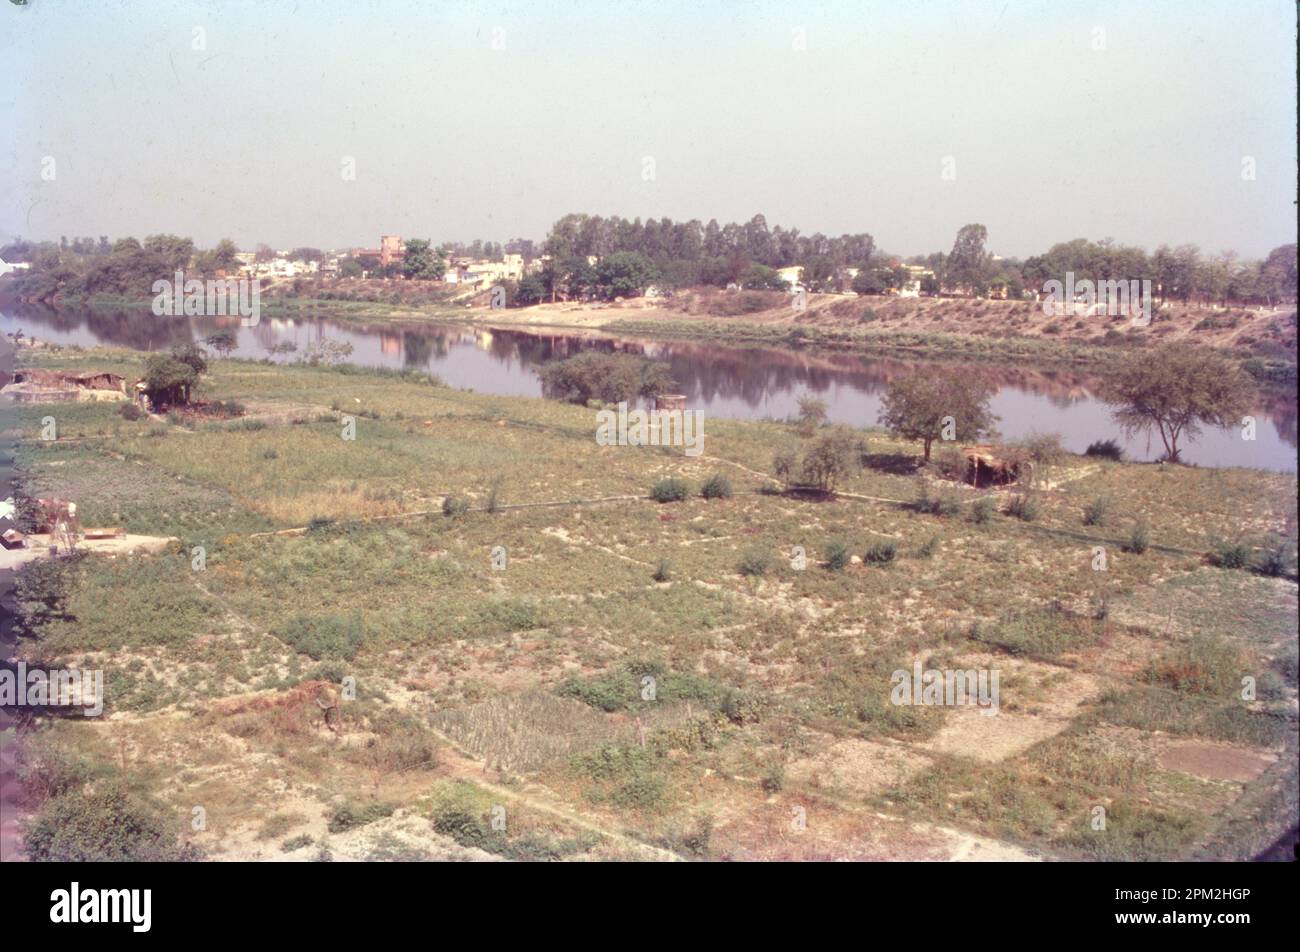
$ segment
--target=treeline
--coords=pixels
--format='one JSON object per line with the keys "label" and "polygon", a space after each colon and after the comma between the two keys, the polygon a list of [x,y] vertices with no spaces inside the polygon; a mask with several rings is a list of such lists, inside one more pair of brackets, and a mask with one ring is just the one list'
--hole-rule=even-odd
{"label": "treeline", "polygon": [[153,282],[159,279],[171,279],[177,270],[185,271],[187,276],[214,276],[219,271],[233,272],[238,265],[236,244],[224,238],[213,249],[197,249],[192,239],[170,234],[148,235],[142,242],[132,237],[122,238],[110,243],[107,237],[63,239],[58,243],[17,240],[0,248],[0,257],[9,262],[29,262],[32,268],[18,279],[17,289],[21,296],[36,300],[48,300],[57,295],[76,297],[98,295],[138,297],[150,294]]}
{"label": "treeline", "polygon": [[[1207,256],[1196,245],[1160,246],[1151,253],[1138,247],[1080,238],[1054,245],[1044,253],[1023,259],[997,257],[987,250],[988,229],[978,223],[961,227],[950,250],[904,258],[877,248],[871,234],[803,235],[797,229],[769,228],[764,215],[756,215],[746,224],[625,218],[569,214],[558,220],[539,247],[531,241],[449,243],[434,247],[424,239],[408,240],[405,260],[383,270],[376,261],[343,259],[340,274],[357,277],[368,263],[372,274],[434,280],[443,275],[448,257],[461,255],[498,260],[506,253],[520,253],[529,261],[543,255],[544,266],[509,288],[511,304],[642,295],[653,285],[664,292],[695,286],[735,287],[757,290],[789,290],[791,274],[779,275],[776,268],[798,267],[797,282],[811,291],[853,291],[865,295],[886,293],[919,279],[921,293],[1027,298],[1072,271],[1076,280],[1150,280],[1157,302],[1273,305],[1296,300],[1297,276],[1296,244],[1281,245],[1260,261],[1242,259],[1230,251]],[[158,233],[141,240],[80,237],[53,242],[14,241],[0,248],[0,257],[9,262],[31,262],[31,271],[17,278],[18,294],[33,299],[103,295],[145,296],[157,278],[170,278],[177,269],[201,277],[237,270],[237,245],[224,239],[211,249],[198,249],[190,238]],[[303,247],[289,256],[312,261],[323,257],[319,249]],[[257,246],[257,259],[266,261],[276,253],[266,245]],[[908,272],[907,265],[930,272]]]}
{"label": "treeline", "polygon": [[1073,272],[1077,281],[1150,279],[1158,300],[1205,304],[1274,304],[1297,299],[1297,245],[1293,243],[1275,247],[1263,261],[1242,260],[1232,251],[1207,256],[1193,243],[1171,248],[1164,244],[1151,253],[1137,247],[1077,239],[1052,246],[1045,255],[1027,258],[1021,267],[1025,283],[1041,290],[1044,280],[1062,280],[1065,272]]}
{"label": "treeline", "polygon": [[1026,297],[1072,270],[1077,280],[1150,280],[1159,299],[1201,303],[1272,303],[1296,299],[1296,244],[1276,247],[1264,261],[1241,260],[1233,252],[1205,256],[1196,245],[1162,246],[1150,253],[1137,247],[1079,239],[1055,245],[1043,254],[1024,259],[995,257],[987,248],[987,228],[975,222],[960,229],[950,250],[904,258],[877,248],[870,233],[831,237],[769,226],[761,213],[744,224],[658,219],[645,220],[570,214],[555,222],[541,248],[551,261],[539,280],[520,287],[526,304],[555,292],[570,297],[601,293],[590,279],[588,257],[603,259],[613,254],[635,255],[639,269],[664,290],[703,285],[782,290],[789,286],[774,269],[798,266],[800,283],[811,291],[854,290],[861,294],[883,294],[913,279],[904,265],[920,266],[933,273],[921,279],[921,292]]}

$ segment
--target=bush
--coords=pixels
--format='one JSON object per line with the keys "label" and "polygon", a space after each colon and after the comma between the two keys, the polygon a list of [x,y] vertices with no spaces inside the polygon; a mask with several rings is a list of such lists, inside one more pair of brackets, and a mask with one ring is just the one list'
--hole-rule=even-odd
{"label": "bush", "polygon": [[850,564],[851,557],[848,545],[840,541],[832,541],[826,545],[826,567],[833,571],[841,570]]}
{"label": "bush", "polygon": [[720,474],[713,474],[702,486],[700,492],[701,496],[707,499],[719,498],[721,499],[730,498],[733,494],[732,486],[727,478]]}
{"label": "bush", "polygon": [[1057,465],[1069,455],[1063,447],[1059,434],[1039,433],[1035,432],[1016,442],[1012,447],[1021,455],[1030,460],[1038,467]]}
{"label": "bush", "polygon": [[541,377],[544,391],[548,397],[584,405],[594,398],[606,403],[633,402],[638,398],[671,391],[676,387],[666,365],[630,354],[610,354],[586,351],[571,358],[542,366]]}
{"label": "bush", "polygon": [[949,492],[933,493],[927,483],[922,480],[913,508],[918,512],[943,517],[949,517],[957,515],[961,510],[961,503],[955,495]]}
{"label": "bush", "polygon": [[1250,562],[1251,548],[1242,542],[1227,543],[1218,543],[1208,557],[1213,566],[1228,569],[1245,569]]}
{"label": "bush", "polygon": [[686,500],[690,494],[690,487],[685,481],[675,478],[667,478],[655,483],[650,492],[650,498],[657,502],[662,503]]}
{"label": "bush", "polygon": [[804,436],[810,436],[826,421],[827,413],[827,406],[826,401],[808,394],[798,397],[799,415],[799,432]]}
{"label": "bush", "polygon": [[286,840],[282,842],[280,848],[282,852],[288,853],[312,845],[314,841],[311,835],[304,833]]}
{"label": "bush", "polygon": [[788,453],[782,453],[776,455],[773,460],[772,469],[775,476],[784,482],[788,482],[796,467],[797,463],[796,457],[792,454]]}
{"label": "bush", "polygon": [[390,816],[396,808],[393,804],[377,801],[362,805],[347,801],[333,810],[326,826],[331,833],[341,833]]}
{"label": "bush", "polygon": [[985,495],[978,498],[972,505],[971,514],[972,521],[978,524],[985,524],[991,521],[997,509],[997,502],[994,496]]}
{"label": "bush", "polygon": [[768,552],[757,549],[752,549],[743,554],[738,564],[738,572],[744,576],[764,576],[769,570],[771,562]]}
{"label": "bush", "polygon": [[671,563],[666,559],[660,559],[653,575],[653,580],[661,583],[671,581]]}
{"label": "bush", "polygon": [[1084,509],[1083,518],[1083,524],[1089,526],[1096,526],[1100,527],[1105,525],[1107,509],[1109,504],[1108,497],[1099,496],[1090,501]]}
{"label": "bush", "polygon": [[1027,522],[1035,521],[1040,514],[1039,503],[1035,496],[1027,492],[1019,492],[1012,496],[1008,502],[1007,513],[1012,516]]}
{"label": "bush", "polygon": [[811,487],[823,493],[833,493],[838,482],[849,475],[855,469],[857,444],[847,433],[840,432],[821,437],[807,450],[800,467],[800,480],[803,485]]}
{"label": "bush", "polygon": [[30,858],[35,861],[70,862],[105,862],[128,861],[160,862],[199,859],[202,855],[192,846],[178,844],[176,835],[170,832],[162,807],[150,799],[129,789],[119,781],[111,781],[90,792],[68,793],[51,799],[26,828],[24,842]]}
{"label": "bush", "polygon": [[1090,444],[1085,451],[1085,456],[1105,458],[1118,462],[1123,460],[1124,450],[1114,438],[1100,441],[1096,441]]}
{"label": "bush", "polygon": [[917,559],[929,559],[938,551],[940,543],[940,538],[936,535],[928,538],[927,540],[917,547],[915,555]]}
{"label": "bush", "polygon": [[1260,574],[1273,577],[1281,577],[1291,574],[1292,562],[1288,544],[1284,541],[1267,548],[1256,563],[1255,570]]}
{"label": "bush", "polygon": [[1150,543],[1150,535],[1149,528],[1143,520],[1134,524],[1129,538],[1122,548],[1126,552],[1137,554],[1143,554],[1148,550]]}
{"label": "bush", "polygon": [[869,564],[885,564],[895,560],[897,553],[897,544],[891,539],[873,543],[868,547],[863,556],[863,562]]}
{"label": "bush", "polygon": [[129,402],[123,404],[119,410],[119,414],[125,419],[129,421],[136,421],[145,416],[144,411],[135,403]]}
{"label": "bush", "polygon": [[500,501],[500,493],[503,480],[498,476],[491,485],[486,506],[486,511],[490,513],[497,513],[501,504]]}
{"label": "bush", "polygon": [[352,660],[365,638],[359,612],[348,615],[335,614],[315,616],[300,614],[293,617],[285,624],[272,632],[292,648],[318,661],[324,658]]}
{"label": "bush", "polygon": [[468,501],[452,496],[446,496],[442,503],[442,512],[444,516],[453,517],[464,515],[468,510]]}

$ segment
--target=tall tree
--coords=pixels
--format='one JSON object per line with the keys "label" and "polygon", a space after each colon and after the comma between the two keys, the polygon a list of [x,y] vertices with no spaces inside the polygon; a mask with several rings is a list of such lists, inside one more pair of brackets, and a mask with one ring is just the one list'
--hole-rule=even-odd
{"label": "tall tree", "polygon": [[981,224],[967,224],[959,230],[947,262],[947,276],[954,286],[973,287],[985,281],[988,261],[985,245],[987,238],[987,228]]}
{"label": "tall tree", "polygon": [[936,373],[930,370],[916,370],[891,380],[882,401],[878,420],[896,436],[922,442],[925,462],[930,460],[932,444],[935,439],[946,438],[964,442],[974,442],[991,433],[998,418],[992,413],[989,404],[993,391],[992,387],[975,377]]}
{"label": "tall tree", "polygon": [[1247,374],[1230,358],[1215,351],[1182,343],[1168,343],[1155,348],[1136,351],[1121,360],[1106,378],[1102,393],[1103,399],[1116,406],[1113,416],[1127,434],[1144,432],[1154,427],[1160,435],[1168,462],[1180,462],[1180,439],[1194,439],[1205,425],[1225,428],[1238,425],[1249,410],[1257,390]]}

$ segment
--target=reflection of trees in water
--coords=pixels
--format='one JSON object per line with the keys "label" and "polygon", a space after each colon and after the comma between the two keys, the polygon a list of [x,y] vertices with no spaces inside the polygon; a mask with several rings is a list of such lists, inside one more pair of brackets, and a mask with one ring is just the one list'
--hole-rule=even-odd
{"label": "reflection of trees in water", "polygon": [[193,342],[194,334],[189,317],[157,316],[147,309],[124,309],[112,311],[93,309],[53,309],[39,305],[22,305],[11,312],[16,323],[30,322],[31,327],[23,329],[28,336],[41,337],[41,328],[65,334],[73,333],[84,327],[97,342],[144,351],[155,351]]}
{"label": "reflection of trees in water", "polygon": [[423,367],[428,365],[432,357],[434,346],[434,339],[430,336],[407,333],[402,335],[401,341],[404,367]]}
{"label": "reflection of trees in water", "polygon": [[1297,407],[1295,394],[1277,393],[1269,392],[1262,402],[1262,413],[1270,419],[1281,440],[1293,448],[1298,447],[1297,424]]}
{"label": "reflection of trees in water", "polygon": [[194,338],[189,319],[184,317],[158,316],[148,310],[135,309],[108,312],[96,310],[83,312],[86,327],[100,340],[110,341],[116,345],[144,351],[166,350],[176,346],[193,342]]}

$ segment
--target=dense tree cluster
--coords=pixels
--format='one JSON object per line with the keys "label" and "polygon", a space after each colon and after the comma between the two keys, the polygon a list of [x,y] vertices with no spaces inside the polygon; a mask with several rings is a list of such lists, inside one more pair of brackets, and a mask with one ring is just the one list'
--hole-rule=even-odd
{"label": "dense tree cluster", "polygon": [[797,264],[827,275],[841,268],[866,264],[875,252],[874,240],[869,234],[826,236],[821,234],[803,235],[797,229],[769,228],[764,215],[755,215],[748,223],[720,225],[716,220],[675,222],[670,219],[646,220],[571,214],[554,223],[543,245],[543,252],[557,262],[592,256],[600,258],[619,252],[637,253],[652,262],[659,274],[657,283],[668,288],[730,284],[777,288],[772,268]]}
{"label": "dense tree cluster", "polygon": [[95,240],[88,238],[35,243],[18,239],[0,249],[0,257],[9,262],[30,262],[31,272],[23,277],[20,291],[24,296],[44,300],[56,295],[87,296],[101,294],[140,297],[151,295],[153,282],[160,279],[173,280],[176,270],[184,271],[188,277],[214,276],[221,272],[233,272],[237,266],[237,245],[225,238],[212,249],[197,249],[191,239],[169,234],[148,235],[142,242],[132,237],[119,239],[111,244],[105,236]]}

